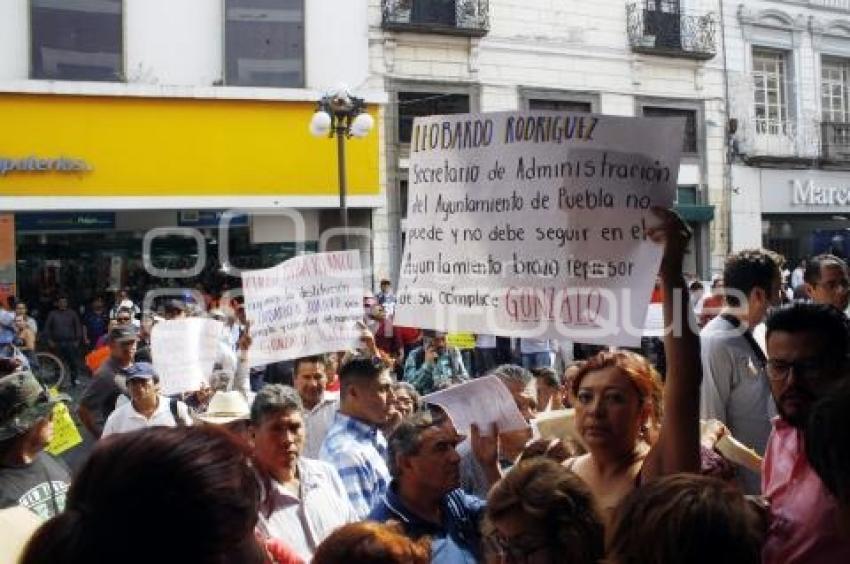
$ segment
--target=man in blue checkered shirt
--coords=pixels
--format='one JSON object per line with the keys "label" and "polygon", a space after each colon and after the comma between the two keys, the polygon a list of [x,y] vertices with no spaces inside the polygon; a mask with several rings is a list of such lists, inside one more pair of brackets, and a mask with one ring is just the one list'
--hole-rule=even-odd
{"label": "man in blue checkered shirt", "polygon": [[379,427],[387,422],[394,397],[391,388],[393,381],[388,368],[377,358],[353,358],[339,369],[340,388],[340,407],[321,447],[319,458],[330,463],[337,469],[345,487],[350,501],[360,519],[365,519],[384,494],[390,479],[386,461],[387,442]]}

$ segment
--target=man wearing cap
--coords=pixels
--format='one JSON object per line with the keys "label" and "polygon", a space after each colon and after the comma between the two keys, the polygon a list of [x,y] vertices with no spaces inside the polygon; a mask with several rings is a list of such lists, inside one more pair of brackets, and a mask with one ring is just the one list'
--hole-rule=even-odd
{"label": "man wearing cap", "polygon": [[181,401],[160,395],[159,378],[151,364],[140,362],[123,371],[126,377],[126,383],[131,400],[114,410],[106,420],[101,438],[116,433],[123,433],[150,427],[165,426],[192,425],[188,406]]}
{"label": "man wearing cap", "polygon": [[78,412],[80,419],[86,428],[97,438],[102,434],[104,422],[115,408],[116,401],[121,394],[127,394],[124,375],[120,373],[133,366],[137,345],[138,335],[133,325],[117,325],[110,330],[108,341],[110,349],[110,357],[101,365],[81,398]]}
{"label": "man wearing cap", "polygon": [[182,300],[176,299],[172,299],[167,302],[164,309],[164,316],[166,320],[170,320],[184,318],[187,316],[186,311],[186,305]]}
{"label": "man wearing cap", "polygon": [[30,372],[20,371],[0,378],[0,508],[23,506],[46,519],[64,511],[65,497],[71,481],[70,473],[65,463],[43,451],[53,436],[52,417],[54,405],[61,401],[71,401],[68,396],[61,394],[52,398]]}

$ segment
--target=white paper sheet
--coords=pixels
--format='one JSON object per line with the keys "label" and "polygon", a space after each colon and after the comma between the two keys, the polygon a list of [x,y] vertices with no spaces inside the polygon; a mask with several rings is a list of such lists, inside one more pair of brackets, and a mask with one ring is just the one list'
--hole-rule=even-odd
{"label": "white paper sheet", "polygon": [[500,433],[527,429],[528,425],[517,407],[509,390],[496,376],[486,376],[443,390],[424,396],[422,401],[443,407],[451,419],[458,433],[469,435],[472,423],[477,424],[482,435],[488,435],[494,422]]}

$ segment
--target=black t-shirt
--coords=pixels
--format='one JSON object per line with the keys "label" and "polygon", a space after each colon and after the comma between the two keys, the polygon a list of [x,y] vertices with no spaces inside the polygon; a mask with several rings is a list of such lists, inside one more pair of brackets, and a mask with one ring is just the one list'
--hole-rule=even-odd
{"label": "black t-shirt", "polygon": [[0,509],[20,505],[29,509],[46,520],[64,510],[66,495],[71,483],[70,471],[64,462],[42,451],[38,453],[32,463],[18,466],[0,465]]}

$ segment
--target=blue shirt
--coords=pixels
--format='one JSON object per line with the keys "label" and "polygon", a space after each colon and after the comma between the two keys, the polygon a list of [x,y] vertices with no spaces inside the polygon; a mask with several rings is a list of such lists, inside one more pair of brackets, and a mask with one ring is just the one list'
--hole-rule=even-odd
{"label": "blue shirt", "polygon": [[386,462],[387,450],[387,442],[382,433],[374,426],[337,412],[320,450],[319,458],[335,467],[344,485],[349,499],[359,519],[364,519],[378,502],[386,490],[390,477]]}
{"label": "blue shirt", "polygon": [[404,380],[414,386],[420,395],[426,395],[434,391],[446,388],[453,384],[460,383],[469,379],[468,373],[465,367],[459,350],[455,347],[448,347],[431,363],[424,362],[425,352],[424,347],[418,347],[408,355],[404,368]]}
{"label": "blue shirt", "polygon": [[16,331],[14,326],[15,314],[12,312],[0,308],[0,344],[8,344],[12,343],[16,335]]}
{"label": "blue shirt", "polygon": [[481,557],[481,546],[480,523],[487,503],[479,498],[465,494],[462,490],[456,489],[445,496],[441,503],[441,512],[443,522],[439,525],[422,519],[408,510],[396,492],[396,484],[393,483],[369,516],[369,520],[384,522],[391,520],[400,522],[407,536],[416,539],[427,535],[431,540],[431,563],[439,564],[477,563]]}

